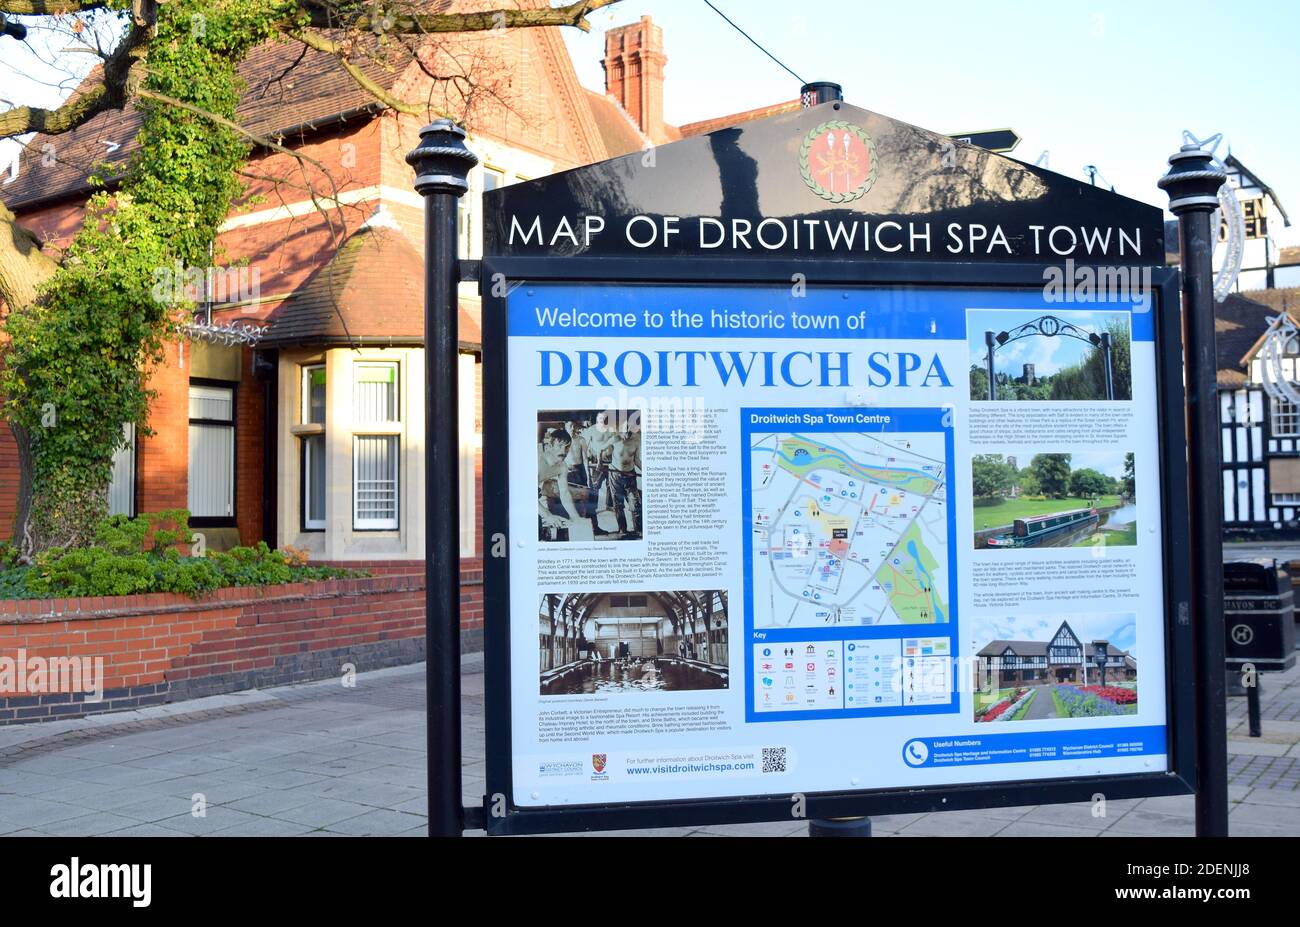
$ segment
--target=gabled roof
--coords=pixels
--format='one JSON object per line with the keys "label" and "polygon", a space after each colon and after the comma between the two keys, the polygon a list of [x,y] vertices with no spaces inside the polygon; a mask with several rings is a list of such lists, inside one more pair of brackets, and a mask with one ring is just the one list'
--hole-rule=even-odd
{"label": "gabled roof", "polygon": [[1249,383],[1248,370],[1249,361],[1259,349],[1271,318],[1285,311],[1300,321],[1300,288],[1285,288],[1248,291],[1230,294],[1224,302],[1215,305],[1217,379],[1219,387],[1240,387]]}
{"label": "gabled roof", "polygon": [[[419,345],[423,343],[424,262],[420,253],[403,234],[382,225],[365,225],[350,237],[333,257],[278,307],[260,344],[264,347],[342,345]],[[479,324],[462,305],[459,310],[459,340],[461,347],[474,349],[482,342]]]}
{"label": "gabled roof", "polygon": [[1234,155],[1229,154],[1224,162],[1225,166],[1239,171],[1266,195],[1271,199],[1281,215],[1285,226],[1289,227],[1291,223],[1283,206],[1275,191],[1244,165]]}
{"label": "gabled roof", "polygon": [[613,97],[590,90],[584,91],[597,129],[604,143],[608,157],[615,157],[650,147],[652,143],[622,106]]}
{"label": "gabled roof", "polygon": [[[378,112],[381,106],[343,70],[332,56],[294,44],[277,40],[252,50],[238,69],[247,86],[237,110],[238,122],[251,132],[266,136],[303,133],[340,115]],[[71,132],[55,136],[37,135],[25,146],[18,180],[0,187],[0,197],[14,211],[86,193],[91,189],[88,178],[92,167],[101,163],[120,168],[138,147],[136,136],[142,119],[138,111],[130,104],[125,109],[103,112]],[[397,56],[409,57],[407,52],[391,47],[374,59],[366,55],[357,56],[355,63],[370,78],[388,90],[402,74]],[[98,79],[94,71],[86,81]]]}
{"label": "gabled roof", "polygon": [[1043,641],[1003,640],[994,640],[977,652],[977,656],[992,657],[1001,656],[1009,648],[1018,656],[1047,656],[1048,643]]}

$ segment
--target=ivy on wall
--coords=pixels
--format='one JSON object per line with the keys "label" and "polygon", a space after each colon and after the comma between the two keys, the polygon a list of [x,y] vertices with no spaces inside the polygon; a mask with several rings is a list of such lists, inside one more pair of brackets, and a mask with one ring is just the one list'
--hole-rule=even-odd
{"label": "ivy on wall", "polygon": [[141,373],[162,362],[164,349],[187,310],[184,293],[160,294],[153,285],[158,268],[208,266],[216,233],[242,189],[237,172],[250,154],[245,138],[219,120],[233,121],[243,87],[236,69],[248,51],[283,31],[286,21],[303,15],[293,0],[172,0],[159,6],[140,84],[133,95],[142,118],[138,148],[117,191],[95,193],[87,202],[84,220],[53,277],[42,286],[39,299],[7,318],[8,348],[0,388],[6,399],[5,415],[17,433],[26,433],[31,481],[31,507],[20,545],[25,557],[47,549],[86,546],[105,513],[113,456],[122,445],[124,422],[148,434],[146,414],[153,395]]}

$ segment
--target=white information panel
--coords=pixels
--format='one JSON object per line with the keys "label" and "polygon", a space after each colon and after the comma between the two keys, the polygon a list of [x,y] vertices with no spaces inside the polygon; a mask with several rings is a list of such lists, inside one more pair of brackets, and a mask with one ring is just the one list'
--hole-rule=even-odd
{"label": "white information panel", "polygon": [[1042,291],[1015,290],[523,284],[508,298],[511,694],[514,804],[530,807],[894,788],[1164,771],[1168,766],[1156,377],[1151,299],[1090,304],[1048,302]]}

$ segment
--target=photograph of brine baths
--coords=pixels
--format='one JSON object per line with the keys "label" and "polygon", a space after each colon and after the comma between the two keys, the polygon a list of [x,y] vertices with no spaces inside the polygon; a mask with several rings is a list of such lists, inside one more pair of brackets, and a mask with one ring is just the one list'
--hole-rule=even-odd
{"label": "photograph of brine baths", "polygon": [[539,620],[540,695],[623,694],[727,688],[729,683],[728,629],[728,593],[724,590],[693,591],[635,591],[545,594],[540,597]]}
{"label": "photograph of brine baths", "polygon": [[970,399],[985,401],[1108,401],[1132,399],[1130,356],[1130,314],[1120,311],[968,310],[967,331],[970,360]]}
{"label": "photograph of brine baths", "polygon": [[973,712],[975,722],[996,722],[1108,717],[1137,714],[1138,707],[1138,665],[1136,645],[1136,623],[1134,614],[1077,613],[1060,616],[1023,616],[981,620],[974,625],[970,647],[975,656],[973,687]]}
{"label": "photograph of brine baths", "polygon": [[1014,450],[1009,453],[975,455],[972,460],[972,487],[974,522],[974,545],[977,550],[1006,550],[1019,548],[1132,546],[1138,543],[1134,454],[1118,451],[1055,453],[1036,453]]}

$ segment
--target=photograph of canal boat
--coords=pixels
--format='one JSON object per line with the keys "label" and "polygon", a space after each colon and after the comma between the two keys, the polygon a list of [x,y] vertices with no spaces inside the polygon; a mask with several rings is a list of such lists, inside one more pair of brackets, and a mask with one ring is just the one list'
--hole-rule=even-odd
{"label": "photograph of canal boat", "polygon": [[719,689],[729,688],[728,623],[728,593],[722,590],[696,591],[643,591],[547,594],[540,596],[539,621],[540,695],[612,694]]}
{"label": "photograph of canal boat", "polygon": [[975,657],[973,680],[973,719],[980,723],[1125,716],[1138,713],[1136,619],[1132,613],[1080,613],[1063,616],[1028,616],[978,620],[974,625],[970,648]]}
{"label": "photograph of canal boat", "polygon": [[1007,550],[1025,548],[1135,546],[1137,542],[1137,512],[1133,454],[1117,451],[1076,451],[1065,453],[1038,453],[1014,448],[1009,453],[975,455],[972,459],[974,547],[978,550]]}
{"label": "photograph of canal boat", "polygon": [[537,434],[538,464],[538,529],[540,542],[630,541],[642,539],[641,423],[639,410],[609,409],[605,410],[558,410],[538,412]]}
{"label": "photograph of canal boat", "polygon": [[970,355],[969,386],[972,401],[1100,401],[1132,399],[1130,355],[1131,319],[1128,311],[1030,310],[980,310],[967,311],[967,332]]}

